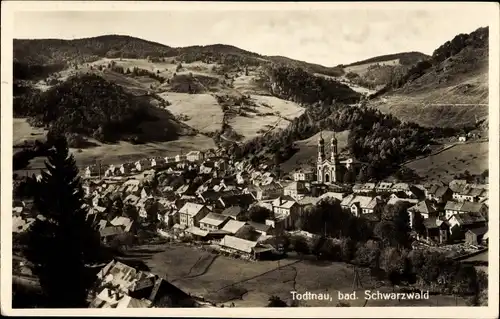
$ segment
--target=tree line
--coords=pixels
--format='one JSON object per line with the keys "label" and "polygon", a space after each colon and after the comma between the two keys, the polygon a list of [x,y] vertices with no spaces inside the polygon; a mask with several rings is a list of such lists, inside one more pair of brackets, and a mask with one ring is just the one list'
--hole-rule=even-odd
{"label": "tree line", "polygon": [[381,178],[398,170],[400,164],[407,160],[423,154],[429,151],[428,145],[432,144],[435,138],[455,135],[455,129],[425,128],[413,123],[404,123],[389,114],[384,114],[374,108],[349,106],[342,104],[329,104],[317,102],[312,105],[300,116],[292,121],[288,127],[280,131],[257,137],[240,146],[234,153],[238,157],[243,158],[247,157],[253,164],[269,160],[269,156],[279,164],[289,159],[296,151],[293,142],[308,138],[324,130],[342,131],[349,130],[347,149],[349,153],[360,161],[366,163],[359,172],[355,172],[357,179],[363,181],[373,178]]}

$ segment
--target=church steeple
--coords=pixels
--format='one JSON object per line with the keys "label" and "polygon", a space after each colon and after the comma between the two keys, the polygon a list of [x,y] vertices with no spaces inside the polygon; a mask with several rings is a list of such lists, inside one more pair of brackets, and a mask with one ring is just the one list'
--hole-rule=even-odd
{"label": "church steeple", "polygon": [[320,137],[318,141],[318,162],[322,162],[324,160],[325,152],[324,140],[322,136],[322,132],[320,132]]}
{"label": "church steeple", "polygon": [[331,160],[332,162],[336,162],[337,160],[338,151],[337,146],[337,140],[335,134],[335,132],[331,140]]}

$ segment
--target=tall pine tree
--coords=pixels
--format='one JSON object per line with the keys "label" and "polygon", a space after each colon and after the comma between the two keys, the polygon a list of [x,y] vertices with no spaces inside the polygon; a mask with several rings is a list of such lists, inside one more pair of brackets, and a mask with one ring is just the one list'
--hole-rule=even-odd
{"label": "tall pine tree", "polygon": [[48,159],[45,163],[46,168],[42,173],[42,178],[37,184],[34,196],[35,207],[43,218],[38,218],[34,224],[30,227],[25,255],[28,260],[33,264],[33,271],[38,277],[49,308],[78,308],[87,306],[87,293],[97,277],[85,265],[95,261],[100,251],[100,244],[99,235],[86,220],[86,211],[83,207],[83,192],[78,170],[73,157],[69,152],[66,138],[59,138],[54,141],[53,147],[49,150]]}

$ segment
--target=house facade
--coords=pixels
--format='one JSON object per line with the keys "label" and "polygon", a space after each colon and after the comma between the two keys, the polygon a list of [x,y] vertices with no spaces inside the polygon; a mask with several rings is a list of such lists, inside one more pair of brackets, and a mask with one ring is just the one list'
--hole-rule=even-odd
{"label": "house facade", "polygon": [[199,227],[199,221],[211,212],[205,205],[189,202],[184,204],[184,205],[179,211],[179,224],[189,227],[194,226]]}

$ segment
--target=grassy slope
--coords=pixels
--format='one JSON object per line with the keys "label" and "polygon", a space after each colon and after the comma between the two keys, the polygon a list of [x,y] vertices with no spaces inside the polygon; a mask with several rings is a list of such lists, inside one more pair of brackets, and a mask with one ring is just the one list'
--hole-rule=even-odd
{"label": "grassy slope", "polygon": [[[301,167],[303,168],[314,167],[318,151],[317,147],[320,134],[319,132],[313,136],[304,140],[296,141],[295,144],[299,149],[289,160],[281,164],[281,169],[285,172],[290,172],[297,168]],[[347,145],[347,139],[349,131],[345,131],[341,132],[337,132],[336,137],[338,141],[338,150],[342,156],[342,151]],[[325,153],[328,158],[330,155],[330,140],[333,135],[333,131],[322,131],[322,135],[325,142]]]}
{"label": "grassy slope", "polygon": [[488,169],[488,141],[481,142],[472,142],[464,144],[458,144],[435,155],[429,156],[425,158],[416,160],[406,164],[405,166],[412,169],[425,180],[431,181],[438,180],[447,182],[451,181],[456,174],[463,173],[466,169],[472,174],[480,174],[486,169]]}
{"label": "grassy slope", "polygon": [[[161,84],[156,80],[143,76],[134,78],[105,69],[101,71],[97,70],[97,66],[107,66],[111,61],[115,61],[116,65],[131,69],[136,67],[154,72],[160,71],[159,75],[170,80],[175,73],[180,75],[192,73],[194,77],[199,76],[217,79],[223,78],[214,72],[213,67],[217,64],[209,64],[201,62],[185,63],[180,71],[176,72],[177,64],[169,59],[164,62],[151,62],[144,59],[111,59],[106,58],[79,65],[78,69],[68,68],[52,76],[62,81],[76,74],[95,73],[112,82],[124,87],[127,91],[136,95],[143,95],[149,92],[161,92],[158,96],[173,104],[166,107],[172,114],[187,116],[182,123],[202,133],[212,133],[222,128],[223,112],[213,96],[213,92],[195,94],[168,92],[169,88],[168,84]],[[253,81],[258,71],[254,70],[247,76],[243,73],[236,74],[234,89],[220,86],[214,88],[218,94],[262,94],[251,96],[258,106],[256,110],[261,115],[251,114],[246,116],[240,115],[232,116],[227,123],[242,137],[242,142],[271,129],[278,129],[286,127],[290,120],[301,115],[304,109],[294,103],[269,96],[265,96],[266,92],[261,89]],[[114,145],[106,145],[93,141],[99,146],[95,148],[85,149],[75,154],[79,165],[85,165],[99,158],[105,162],[113,163],[129,159],[138,159],[140,155],[146,156],[168,154],[179,151],[179,145],[185,143],[188,150],[195,149],[203,149],[216,147],[209,137],[199,135],[197,138],[183,137],[176,141],[161,143],[149,143],[145,145],[134,145],[124,142]],[[14,139],[15,143],[23,140],[40,138],[43,134],[39,129],[30,127],[24,119],[16,119],[14,129]],[[162,121],[142,124],[143,129],[152,134],[161,131]],[[46,90],[51,87],[45,80],[40,80],[35,85],[38,89]],[[38,167],[43,163],[35,159],[32,163],[31,167]]]}

